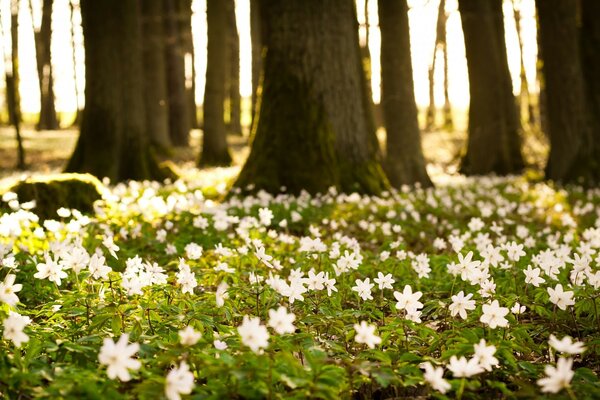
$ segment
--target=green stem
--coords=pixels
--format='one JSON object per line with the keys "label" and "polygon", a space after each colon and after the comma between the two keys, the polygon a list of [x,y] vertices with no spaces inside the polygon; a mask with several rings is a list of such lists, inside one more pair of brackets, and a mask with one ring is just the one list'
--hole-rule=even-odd
{"label": "green stem", "polygon": [[457,393],[457,399],[460,400],[461,400],[464,390],[465,384],[465,380],[464,376],[461,380],[461,383]]}

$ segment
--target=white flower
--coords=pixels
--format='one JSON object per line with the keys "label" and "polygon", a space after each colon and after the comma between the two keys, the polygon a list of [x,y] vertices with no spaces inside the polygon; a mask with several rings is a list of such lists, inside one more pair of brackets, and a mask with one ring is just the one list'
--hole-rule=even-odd
{"label": "white flower", "polygon": [[112,236],[105,236],[102,243],[107,249],[112,256],[116,259],[118,259],[118,257],[116,253],[121,248],[115,244],[114,244]]}
{"label": "white flower", "polygon": [[545,365],[545,371],[546,377],[542,378],[537,381],[538,385],[541,386],[541,392],[559,393],[564,388],[569,387],[574,374],[572,368],[573,360],[570,358],[559,358],[557,364],[556,368],[550,365]]}
{"label": "white flower", "polygon": [[89,263],[89,270],[91,274],[94,279],[104,279],[102,280],[108,279],[108,275],[113,269],[105,264],[105,257],[95,253],[91,257]]}
{"label": "white flower", "polygon": [[493,345],[487,345],[485,339],[481,339],[479,343],[474,345],[474,357],[478,362],[481,367],[487,371],[491,371],[493,366],[497,366],[499,362],[498,359],[494,357],[497,348]]}
{"label": "white flower", "polygon": [[366,344],[370,348],[374,348],[376,345],[381,343],[381,338],[376,335],[375,334],[376,325],[370,325],[365,321],[361,321],[360,324],[354,324],[354,328],[356,332],[355,339],[356,343],[362,343]]}
{"label": "white flower", "polygon": [[550,297],[550,301],[557,306],[562,310],[566,310],[567,307],[575,304],[573,299],[574,293],[573,291],[564,291],[562,284],[557,284],[555,288],[547,288],[547,291]]}
{"label": "white flower", "polygon": [[448,368],[452,373],[454,377],[459,378],[463,377],[467,378],[483,372],[483,368],[480,366],[477,358],[472,358],[468,361],[463,355],[459,360],[456,356],[452,356],[449,363]]}
{"label": "white flower", "polygon": [[32,322],[30,318],[11,311],[8,316],[3,322],[4,329],[3,334],[3,338],[12,341],[16,347],[20,347],[22,343],[29,341],[29,336],[23,332],[24,328]]}
{"label": "white flower", "polygon": [[202,256],[203,252],[203,248],[199,245],[193,242],[188,244],[187,244],[184,249],[186,253],[187,258],[191,260],[197,260]]}
{"label": "white flower", "polygon": [[242,324],[237,328],[239,335],[240,333],[242,343],[250,348],[253,352],[258,353],[262,348],[266,348],[268,346],[269,334],[266,327],[260,324],[260,319],[257,317],[248,318],[250,317],[244,315]]}
{"label": "white flower", "polygon": [[567,353],[571,355],[583,353],[586,349],[583,342],[575,341],[574,343],[570,336],[565,336],[562,340],[558,340],[552,333],[549,339],[549,344],[556,350],[560,352]]}
{"label": "white flower", "polygon": [[35,278],[42,279],[47,279],[52,282],[55,282],[59,287],[61,284],[61,280],[67,277],[67,273],[63,270],[64,266],[57,261],[57,258],[53,259],[47,254],[45,256],[45,262],[37,264],[36,268],[38,272],[34,276]]}
{"label": "white flower", "polygon": [[465,296],[463,291],[461,291],[456,295],[451,296],[452,302],[449,306],[451,316],[455,316],[458,314],[463,319],[467,319],[467,310],[475,310],[475,300],[471,299],[474,294],[470,293]]}
{"label": "white flower", "polygon": [[386,289],[393,289],[393,283],[395,283],[395,281],[392,276],[392,274],[389,274],[385,275],[381,272],[378,272],[378,277],[373,280],[379,285],[379,289],[381,290]]}
{"label": "white flower", "polygon": [[360,279],[356,279],[355,284],[357,285],[353,287],[352,286],[352,290],[358,293],[358,294],[364,301],[368,300],[372,300],[373,298],[371,294],[371,290],[374,286],[375,285],[370,283],[370,278],[367,278],[362,281]]}
{"label": "white flower", "polygon": [[214,340],[213,344],[216,349],[219,350],[224,350],[228,348],[228,346],[226,342],[222,341],[217,339],[218,340]]}
{"label": "white flower", "polygon": [[183,258],[181,258],[178,266],[179,270],[176,275],[177,279],[177,284],[181,286],[181,289],[183,294],[187,293],[192,294],[194,289],[198,285],[195,274],[191,270],[190,266],[187,264]]}
{"label": "white flower", "polygon": [[200,332],[196,332],[191,326],[188,326],[182,330],[179,330],[178,334],[180,338],[180,343],[185,346],[192,346],[194,345],[200,340],[201,336],[202,336]]}
{"label": "white flower", "polygon": [[420,365],[425,369],[424,378],[432,387],[433,389],[445,394],[451,387],[449,382],[443,378],[444,371],[443,367],[433,367],[431,363],[427,362]]}
{"label": "white flower", "polygon": [[522,306],[519,302],[516,302],[511,309],[511,312],[516,315],[518,315],[523,314],[526,310],[526,306]]}
{"label": "white flower", "polygon": [[223,281],[224,282],[219,283],[219,287],[218,285],[215,294],[215,300],[217,304],[217,307],[223,307],[225,304],[225,299],[229,298],[229,293],[227,293],[228,288],[229,290],[229,284],[228,286],[227,282]]}
{"label": "white flower", "polygon": [[110,379],[114,379],[118,377],[121,381],[129,381],[131,377],[128,370],[138,370],[141,366],[141,361],[131,358],[139,349],[139,344],[137,343],[128,344],[129,337],[127,333],[123,333],[116,343],[111,338],[105,338],[98,357],[100,364],[107,365],[107,374]]}
{"label": "white flower", "polygon": [[331,296],[332,291],[338,292],[336,291],[338,291],[336,287],[335,288],[336,279],[332,278],[330,280],[329,276],[329,272],[326,272],[324,276],[324,286],[327,290],[328,296]]}
{"label": "white flower", "polygon": [[409,313],[413,313],[417,311],[423,307],[423,303],[417,301],[422,297],[422,292],[417,292],[413,293],[410,285],[405,285],[403,292],[394,291],[393,294],[397,301],[396,305],[396,309],[401,310],[405,310]]}
{"label": "white flower", "polygon": [[531,265],[528,265],[527,269],[522,272],[524,272],[526,277],[525,279],[525,283],[531,284],[536,287],[538,288],[541,283],[546,282],[544,278],[540,277],[541,271],[539,268],[534,268],[532,269]]}
{"label": "white flower", "polygon": [[323,290],[324,288],[324,277],[325,273],[322,271],[317,274],[315,274],[315,272],[312,268],[308,273],[307,284],[307,288],[310,290]]}
{"label": "white flower", "polygon": [[296,317],[293,313],[287,313],[287,309],[283,306],[280,306],[277,310],[271,309],[268,311],[269,315],[269,319],[268,326],[272,327],[278,334],[282,335],[288,333],[295,333],[295,328],[293,324]]}
{"label": "white flower", "polygon": [[481,322],[488,325],[490,328],[494,329],[497,327],[504,327],[508,326],[508,320],[504,316],[508,315],[509,309],[505,307],[500,307],[498,301],[494,300],[493,302],[483,305],[482,308],[483,313],[480,318]]}
{"label": "white flower", "polygon": [[194,376],[186,362],[182,361],[179,367],[174,368],[167,374],[165,388],[165,394],[169,400],[181,400],[181,394],[190,394],[194,386]]}
{"label": "white flower", "polygon": [[16,305],[19,301],[18,295],[14,294],[22,289],[22,284],[14,284],[17,275],[9,274],[5,276],[4,282],[0,282],[0,301],[12,306]]}
{"label": "white flower", "polygon": [[274,217],[273,212],[268,208],[260,208],[259,211],[259,219],[261,224],[265,226],[267,226],[271,225],[273,217]]}

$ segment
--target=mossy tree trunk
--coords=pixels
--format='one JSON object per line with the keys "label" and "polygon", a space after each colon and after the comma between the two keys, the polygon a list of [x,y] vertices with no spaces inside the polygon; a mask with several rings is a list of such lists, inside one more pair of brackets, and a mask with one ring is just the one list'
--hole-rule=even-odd
{"label": "mossy tree trunk", "polygon": [[379,162],[379,153],[366,92],[366,84],[360,56],[356,15],[353,0],[335,0],[324,2],[317,0],[268,0],[260,3],[264,11],[266,57],[264,61],[264,79],[257,127],[250,155],[235,185],[243,189],[264,189],[270,192],[279,192],[283,186],[291,193],[299,193],[302,189],[313,193],[326,191],[332,185],[345,192],[378,193],[388,185]]}
{"label": "mossy tree trunk", "polygon": [[550,152],[546,168],[546,178],[561,182],[588,182],[597,180],[598,171],[597,160],[593,158],[594,145],[592,133],[587,118],[585,85],[580,52],[578,4],[578,0],[545,0],[536,2],[539,19],[540,44],[542,48],[548,135],[550,142]]}
{"label": "mossy tree trunk", "polygon": [[164,16],[165,48],[167,83],[169,118],[169,131],[172,144],[176,146],[188,146],[191,126],[189,98],[186,89],[185,62],[185,49],[181,39],[180,28],[180,19],[179,8],[175,0],[164,0]]}
{"label": "mossy tree trunk", "polygon": [[263,45],[261,19],[260,0],[250,0],[250,22],[251,44],[252,66],[252,86],[251,109],[251,124],[250,128],[251,136],[255,129],[255,123],[257,119],[257,104],[259,96],[259,88],[262,71],[263,57]]}
{"label": "mossy tree trunk", "polygon": [[230,71],[226,68],[228,52],[227,50],[228,10],[231,5],[231,1],[215,0],[207,0],[207,28],[208,32],[206,81],[203,106],[204,110],[204,130],[201,154],[199,160],[199,167],[228,165],[232,162],[227,143],[226,128],[224,118],[224,106],[226,95],[226,77]]}
{"label": "mossy tree trunk", "polygon": [[586,92],[586,109],[589,120],[590,128],[592,130],[593,154],[591,158],[590,169],[591,173],[587,183],[596,185],[600,184],[600,2],[593,0],[582,0],[581,5],[582,20],[581,29],[581,41],[582,63]]}
{"label": "mossy tree trunk", "polygon": [[144,75],[144,103],[146,111],[146,128],[150,144],[160,152],[165,154],[171,146],[171,140],[169,134],[169,112],[167,102],[167,90],[165,56],[165,42],[163,15],[163,0],[145,0],[141,3],[142,11],[142,28],[144,39],[142,43],[142,48]]}
{"label": "mossy tree trunk", "polygon": [[382,102],[386,132],[386,152],[385,169],[390,182],[395,188],[405,184],[419,183],[424,186],[431,186],[431,182],[427,174],[423,155],[415,100],[410,47],[408,12],[408,6],[406,0],[391,1],[387,0],[379,0],[379,22],[381,33],[381,50]]}
{"label": "mossy tree trunk", "polygon": [[228,106],[228,131],[233,134],[238,135],[242,135],[241,118],[241,106],[240,83],[240,57],[239,38],[236,20],[235,5],[235,0],[224,0],[228,3],[227,29],[228,49],[228,69],[231,71],[227,80]]}
{"label": "mossy tree trunk", "polygon": [[502,0],[459,0],[459,7],[464,35],[469,77],[470,98],[468,138],[466,153],[462,160],[461,171],[472,176],[492,173],[503,175],[521,172],[524,166],[521,150],[520,125],[513,93],[511,79],[507,61],[502,10]]}
{"label": "mossy tree trunk", "polygon": [[40,111],[38,123],[36,125],[36,129],[41,130],[54,130],[59,128],[59,123],[56,112],[54,91],[53,84],[53,73],[51,59],[52,16],[53,0],[43,0],[42,5],[42,18],[40,28],[34,30],[37,69],[40,93]]}
{"label": "mossy tree trunk", "polygon": [[160,178],[158,167],[149,150],[149,142],[146,135],[146,121],[143,95],[144,91],[141,42],[141,10],[138,2],[117,0],[81,0],[81,6],[86,62],[85,108],[83,114],[79,139],[67,167],[67,172],[87,172],[99,177],[107,177],[114,181],[133,179],[138,180]]}

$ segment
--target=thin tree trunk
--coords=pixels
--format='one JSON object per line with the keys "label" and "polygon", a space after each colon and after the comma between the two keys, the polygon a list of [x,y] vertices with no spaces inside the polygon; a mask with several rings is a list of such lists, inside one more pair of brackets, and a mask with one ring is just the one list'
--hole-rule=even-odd
{"label": "thin tree trunk", "polygon": [[167,79],[168,107],[169,107],[169,131],[172,144],[176,146],[189,146],[190,123],[191,119],[190,115],[189,98],[186,91],[185,62],[185,52],[180,34],[178,10],[174,1],[166,0],[164,4],[165,36],[165,48]]}
{"label": "thin tree trunk", "polygon": [[451,132],[454,128],[452,113],[452,109],[449,94],[449,77],[448,60],[447,37],[446,24],[447,20],[447,16],[444,8],[444,23],[442,35],[442,49],[444,68],[443,67],[444,82],[443,86],[444,98],[444,106],[443,110],[444,124],[444,129]]}
{"label": "thin tree trunk", "polygon": [[305,190],[314,193],[327,191],[332,185],[345,192],[378,193],[388,185],[379,163],[378,147],[367,97],[365,77],[361,62],[355,7],[353,0],[334,0],[326,2],[318,0],[268,0],[263,3],[266,28],[266,55],[264,69],[264,83],[257,129],[250,155],[235,185],[244,189],[264,189],[270,192],[279,192],[283,186],[288,192],[295,193]]}
{"label": "thin tree trunk", "polygon": [[387,175],[393,187],[399,187],[405,184],[413,184],[418,183],[425,186],[431,186],[431,182],[427,174],[422,150],[414,92],[410,46],[408,12],[408,6],[406,0],[393,1],[385,0],[379,0],[379,22],[381,33],[382,104],[387,136],[387,150],[385,167]]}
{"label": "thin tree trunk", "polygon": [[228,13],[229,1],[217,0],[207,0],[207,35],[208,39],[207,50],[207,61],[206,82],[203,106],[204,110],[204,129],[202,151],[199,160],[199,167],[228,165],[232,162],[227,143],[226,128],[224,118],[224,106],[226,95],[225,78],[229,72],[226,67],[228,54],[227,47]]}
{"label": "thin tree trunk", "polygon": [[228,3],[228,14],[227,21],[228,33],[227,37],[228,41],[228,66],[230,71],[227,90],[229,99],[228,116],[229,125],[228,130],[230,133],[242,136],[241,117],[241,97],[239,88],[240,84],[240,59],[239,38],[236,21],[235,4],[234,0],[224,0]]}
{"label": "thin tree trunk", "polygon": [[259,93],[260,82],[262,71],[263,53],[261,19],[260,0],[250,0],[250,27],[251,41],[252,63],[252,86],[251,109],[251,117],[250,137],[254,135],[257,116],[257,108]]}
{"label": "thin tree trunk", "polygon": [[20,129],[21,121],[20,94],[19,89],[19,66],[18,53],[19,49],[18,24],[18,18],[19,0],[12,0],[11,5],[11,24],[10,28],[11,36],[11,62],[6,71],[6,81],[7,99],[10,123],[15,127],[15,135],[17,146],[17,161],[16,168],[21,170],[26,168],[25,153]]}
{"label": "thin tree trunk", "polygon": [[70,29],[71,39],[72,53],[73,73],[74,91],[76,103],[76,114],[72,125],[80,125],[82,113],[80,108],[79,99],[80,95],[78,85],[77,60],[77,45],[75,37],[75,29],[76,25],[75,16],[75,8],[73,0],[69,0],[70,14]]}
{"label": "thin tree trunk", "polygon": [[186,94],[188,101],[188,105],[190,120],[190,127],[195,129],[199,127],[195,95],[196,87],[195,81],[196,77],[195,64],[195,52],[193,40],[192,21],[192,0],[177,0],[177,6],[178,22],[180,38],[184,52],[185,82]]}
{"label": "thin tree trunk", "polygon": [[145,0],[141,2],[142,12],[142,29],[144,39],[142,49],[144,76],[144,97],[146,113],[146,129],[151,145],[161,153],[167,153],[171,146],[171,142],[169,134],[169,118],[167,100],[166,68],[164,55],[165,49],[164,21],[162,16],[163,6],[163,0]]}
{"label": "thin tree trunk", "polygon": [[[446,21],[445,6],[445,0],[440,0],[438,11],[436,27],[436,35],[432,60],[432,62],[428,70],[429,88],[429,104],[426,115],[426,130],[431,130],[435,129],[436,123],[436,116],[435,93],[434,89],[435,85],[435,68],[437,57],[438,49],[445,51],[442,47],[445,47],[445,25]],[[446,62],[445,57],[443,62]]]}
{"label": "thin tree trunk", "polygon": [[67,167],[68,172],[88,172],[99,177],[108,177],[113,181],[155,179],[164,179],[157,163],[151,153],[146,131],[144,100],[144,74],[142,64],[141,33],[141,10],[138,2],[117,0],[81,0],[82,24],[84,32],[86,59],[86,97],[80,135],[76,147]]}
{"label": "thin tree trunk", "polygon": [[470,91],[469,128],[467,151],[462,161],[461,169],[465,174],[476,175],[494,173],[502,175],[520,172],[524,165],[520,147],[520,137],[519,122],[515,105],[510,74],[507,61],[501,0],[480,1],[476,0],[458,0],[465,41]]}
{"label": "thin tree trunk", "polygon": [[531,97],[529,92],[528,83],[524,60],[523,41],[521,30],[521,15],[520,10],[516,5],[516,0],[511,0],[512,5],[519,48],[520,60],[520,84],[521,88],[519,97],[517,99],[518,108],[521,114],[526,112],[526,118],[522,118],[531,126],[535,126],[535,117]]}

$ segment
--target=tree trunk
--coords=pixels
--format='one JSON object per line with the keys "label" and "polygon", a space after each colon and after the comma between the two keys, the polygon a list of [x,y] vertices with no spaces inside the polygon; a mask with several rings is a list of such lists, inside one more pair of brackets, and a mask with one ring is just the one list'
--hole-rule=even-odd
{"label": "tree trunk", "polygon": [[268,0],[263,3],[266,28],[266,55],[264,69],[264,82],[258,124],[250,155],[235,185],[244,189],[264,189],[270,192],[279,192],[283,186],[291,193],[299,193],[302,189],[314,193],[327,191],[332,185],[345,192],[378,193],[388,185],[379,163],[379,151],[368,103],[365,78],[361,63],[355,7],[352,0],[335,0],[324,2],[317,0]]}
{"label": "tree trunk", "polygon": [[461,171],[472,176],[492,173],[502,175],[520,172],[524,166],[520,145],[521,143],[519,122],[514,98],[511,79],[507,61],[501,0],[482,1],[478,0],[458,0],[462,23],[469,76],[470,96],[469,121],[467,151],[462,160]]}
{"label": "tree trunk", "polygon": [[151,145],[161,153],[166,153],[171,146],[171,140],[169,134],[169,119],[167,101],[167,87],[166,76],[164,23],[162,15],[163,9],[163,0],[145,0],[141,2],[142,14],[142,26],[143,36],[142,49],[144,76],[144,104],[146,112],[146,130]]}
{"label": "tree trunk", "polygon": [[436,126],[436,116],[435,93],[435,68],[437,57],[438,49],[442,50],[445,45],[445,24],[446,20],[445,7],[445,0],[440,0],[438,7],[438,11],[436,27],[436,33],[432,62],[428,70],[429,90],[429,104],[426,115],[426,130],[433,130]]}
{"label": "tree trunk", "polygon": [[135,1],[109,0],[81,0],[81,6],[86,62],[86,95],[80,135],[76,147],[67,167],[68,172],[88,172],[98,177],[108,177],[113,181],[155,179],[161,178],[157,163],[150,153],[146,132],[144,101],[144,74],[142,64],[141,33],[141,14],[139,3]]}
{"label": "tree trunk", "polygon": [[550,153],[546,168],[546,176],[554,181],[567,182],[594,181],[598,173],[597,163],[593,158],[593,148],[592,133],[586,121],[585,86],[582,70],[579,41],[577,4],[579,0],[537,0],[536,4],[539,18],[540,43],[542,47],[544,80],[546,91],[547,125],[550,142]]}
{"label": "tree trunk", "polygon": [[242,135],[241,118],[241,97],[239,88],[240,84],[240,59],[239,38],[236,21],[235,4],[234,0],[226,0],[228,7],[227,26],[228,30],[227,34],[228,46],[228,66],[230,71],[227,91],[229,100],[228,115],[229,127],[228,132],[237,135]]}
{"label": "tree trunk", "polygon": [[206,81],[203,106],[204,110],[204,129],[202,151],[199,160],[199,167],[228,165],[232,162],[227,143],[226,128],[224,118],[224,106],[226,95],[226,76],[229,72],[226,67],[228,54],[227,47],[228,16],[230,2],[221,0],[207,0],[207,34],[208,38],[207,49],[207,60]]}
{"label": "tree trunk", "polygon": [[250,23],[251,43],[252,65],[252,86],[251,109],[251,124],[250,131],[252,137],[255,131],[255,123],[257,119],[257,103],[259,95],[259,88],[262,71],[263,55],[262,34],[261,19],[260,0],[250,0]]}
{"label": "tree trunk", "polygon": [[517,100],[518,107],[520,114],[526,113],[526,118],[522,118],[531,126],[535,125],[535,117],[533,109],[534,109],[528,87],[528,81],[524,61],[523,42],[521,30],[521,15],[520,10],[516,5],[516,0],[511,0],[515,23],[515,27],[518,41],[520,58],[520,94]]}
{"label": "tree trunk", "polygon": [[185,58],[185,52],[180,34],[178,9],[176,3],[172,0],[164,0],[165,42],[165,47],[168,101],[169,115],[169,131],[172,144],[176,146],[189,146],[190,123],[191,119],[190,114],[189,99],[186,93]]}
{"label": "tree trunk", "polygon": [[422,150],[414,92],[410,47],[408,8],[406,0],[395,1],[379,0],[379,22],[381,33],[381,50],[382,104],[387,135],[387,150],[385,167],[387,175],[393,187],[399,187],[405,184],[419,183],[425,186],[431,186],[431,182],[427,174]]}
{"label": "tree trunk", "polygon": [[77,45],[75,37],[75,28],[76,24],[75,15],[75,7],[73,3],[73,0],[69,0],[70,16],[70,28],[71,40],[72,52],[73,74],[74,88],[76,103],[76,113],[75,117],[73,121],[73,125],[80,125],[82,113],[79,103],[78,74],[77,73],[77,58],[76,54],[77,50]]}
{"label": "tree trunk", "polygon": [[[42,7],[42,15],[41,26],[37,30],[34,25],[34,32],[36,56],[37,69],[40,93],[40,111],[38,123],[36,125],[36,130],[54,130],[59,128],[59,123],[57,117],[55,106],[55,99],[53,85],[53,76],[51,58],[52,12],[53,0],[43,0]],[[33,24],[33,14],[32,12],[32,26]]]}
{"label": "tree trunk", "polygon": [[600,2],[593,0],[582,0],[581,4],[582,10],[581,39],[582,63],[586,92],[588,120],[592,131],[593,149],[593,154],[591,160],[590,170],[595,172],[590,178],[588,183],[598,185],[600,182]]}
{"label": "tree trunk", "polygon": [[192,21],[192,0],[177,0],[177,9],[179,20],[178,24],[180,37],[184,54],[185,84],[191,128],[199,128],[197,112],[197,108],[195,96],[196,87],[195,82],[196,77],[195,64],[195,52],[193,40]]}
{"label": "tree trunk", "polygon": [[7,67],[5,76],[6,80],[7,103],[10,123],[15,127],[15,135],[17,147],[17,169],[25,169],[26,165],[25,160],[25,153],[20,129],[21,121],[20,94],[19,89],[19,62],[18,55],[19,51],[18,20],[18,12],[19,4],[18,0],[12,0],[11,5],[11,24],[10,28],[11,36],[11,64]]}

